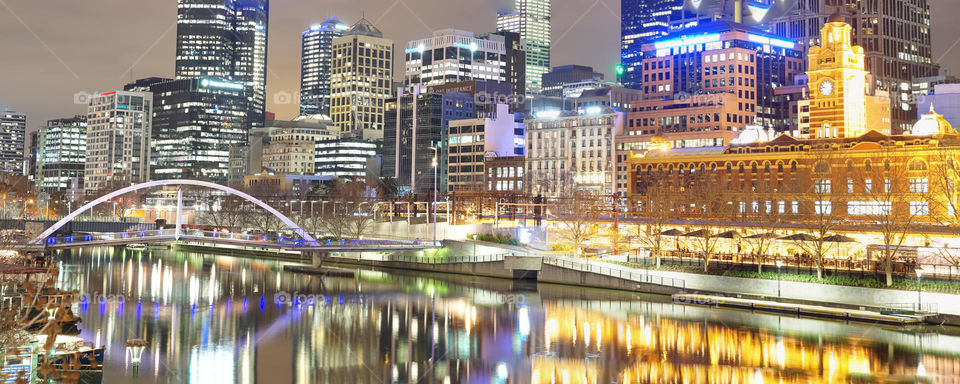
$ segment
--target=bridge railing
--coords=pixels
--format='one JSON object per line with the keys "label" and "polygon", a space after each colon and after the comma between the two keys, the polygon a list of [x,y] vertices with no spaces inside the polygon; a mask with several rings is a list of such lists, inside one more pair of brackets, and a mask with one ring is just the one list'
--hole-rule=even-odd
{"label": "bridge railing", "polygon": [[[398,247],[422,248],[432,244],[422,242],[418,239],[325,239],[310,241],[294,237],[275,236],[252,234],[197,230],[182,230],[179,238],[183,240],[212,239],[220,239],[237,242],[248,243],[253,246],[260,244],[290,248],[355,248]],[[175,238],[177,234],[175,229],[161,229],[113,233],[82,235],[59,237],[51,237],[46,240],[46,245],[51,246],[114,241],[121,242],[134,242],[139,239],[146,240],[161,238]]]}

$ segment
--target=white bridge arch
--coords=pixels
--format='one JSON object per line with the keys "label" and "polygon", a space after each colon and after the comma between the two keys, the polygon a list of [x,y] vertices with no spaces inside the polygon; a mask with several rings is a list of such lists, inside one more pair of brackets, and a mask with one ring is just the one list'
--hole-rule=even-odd
{"label": "white bridge arch", "polygon": [[[143,183],[123,188],[100,197],[74,211],[56,223],[32,240],[32,243],[37,244],[43,243],[46,238],[80,215],[91,209],[95,206],[115,197],[121,196],[127,193],[143,189],[172,185],[181,186],[198,186],[223,191],[235,195],[255,204],[269,212],[283,222],[287,227],[295,232],[309,243],[316,243],[316,239],[309,234],[292,220],[264,202],[239,190],[210,182],[184,179],[185,180],[162,180]],[[178,194],[177,221],[177,227],[178,239],[181,226],[180,220],[182,204],[182,189]]]}

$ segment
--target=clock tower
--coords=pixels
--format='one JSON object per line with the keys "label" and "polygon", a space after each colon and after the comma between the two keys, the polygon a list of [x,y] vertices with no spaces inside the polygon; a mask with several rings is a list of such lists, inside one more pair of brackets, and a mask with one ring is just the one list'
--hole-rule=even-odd
{"label": "clock tower", "polygon": [[821,31],[821,47],[810,47],[808,73],[810,93],[810,138],[831,138],[858,137],[868,131],[866,115],[867,75],[864,64],[864,52],[862,46],[851,46],[852,27],[845,22],[838,9],[828,20]]}

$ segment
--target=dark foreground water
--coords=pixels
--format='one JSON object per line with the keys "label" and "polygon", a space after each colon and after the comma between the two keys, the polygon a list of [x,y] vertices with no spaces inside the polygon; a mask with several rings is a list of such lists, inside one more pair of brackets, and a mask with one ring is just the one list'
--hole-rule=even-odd
{"label": "dark foreground water", "polygon": [[[960,338],[956,329],[936,328],[905,330],[676,305],[661,298],[619,292],[549,285],[518,284],[505,280],[399,272],[360,271],[356,278],[316,278],[282,272],[279,262],[158,250],[137,251],[100,247],[63,253],[64,266],[59,285],[83,292],[89,300],[75,308],[82,318],[82,337],[107,346],[104,382],[277,383],[768,383],[917,382],[951,383],[960,381]],[[136,371],[123,342],[142,337],[151,343]]]}

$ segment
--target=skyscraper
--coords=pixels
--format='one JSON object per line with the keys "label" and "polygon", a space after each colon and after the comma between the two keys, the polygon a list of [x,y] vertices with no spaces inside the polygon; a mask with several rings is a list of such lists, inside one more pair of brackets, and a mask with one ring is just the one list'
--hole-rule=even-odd
{"label": "skyscraper", "polygon": [[302,32],[300,111],[301,115],[323,114],[329,116],[330,112],[331,50],[333,38],[342,36],[343,32],[347,30],[348,26],[332,16],[322,23],[314,25]]}
{"label": "skyscraper", "polygon": [[178,7],[176,61],[176,79],[193,79],[213,77],[243,83],[247,88],[247,127],[263,127],[264,120],[266,77],[268,15],[269,0],[179,0]]}
{"label": "skyscraper", "polygon": [[[506,79],[514,96],[526,95],[526,47],[519,33],[503,30],[495,32],[478,35],[478,38],[485,39],[493,39],[497,37],[502,38],[504,42],[506,51]],[[523,104],[521,108],[525,108],[527,104]]]}
{"label": "skyscraper", "polygon": [[394,45],[392,40],[384,38],[382,32],[365,19],[361,19],[340,37],[333,39],[332,46],[331,75],[331,97],[330,116],[334,124],[340,128],[341,135],[346,135],[367,140],[379,140],[383,139],[384,117],[384,103],[392,96],[393,75],[392,70]]}
{"label": "skyscraper", "polygon": [[38,135],[37,174],[37,188],[46,191],[55,191],[64,192],[72,188],[81,189],[83,180],[86,152],[86,116],[75,116],[77,117],[51,120],[44,126],[40,128]]}
{"label": "skyscraper", "polygon": [[641,77],[641,68],[643,57],[642,45],[667,35],[670,31],[669,25],[675,14],[681,11],[685,0],[621,0],[621,7],[622,18],[621,23],[621,69],[619,74],[623,84],[629,88],[639,89],[642,84]]}
{"label": "skyscraper", "polygon": [[421,93],[420,86],[414,86],[411,93],[398,92],[398,98],[387,101],[386,122],[382,151],[383,159],[382,176],[396,178],[402,191],[421,194],[432,193],[434,185],[434,152],[433,148],[437,148],[437,191],[447,191],[448,129],[450,121],[477,117],[477,112],[473,96],[459,92],[431,92]]}
{"label": "skyscraper", "polygon": [[912,79],[939,75],[938,66],[933,62],[930,26],[930,8],[927,0],[894,1],[824,0],[801,0],[794,11],[772,21],[770,27],[773,32],[788,39],[798,41],[805,49],[822,44],[821,29],[828,17],[839,9],[843,19],[853,27],[851,44],[863,47],[865,69],[873,77],[866,86],[880,88],[890,92],[893,132],[897,134],[911,127],[917,116],[916,106],[912,93]]}
{"label": "skyscraper", "polygon": [[515,0],[515,11],[511,13],[499,14],[496,29],[519,33],[521,38],[526,43],[526,92],[532,94],[539,93],[541,86],[541,76],[549,70],[550,66],[551,24],[551,0]]}
{"label": "skyscraper", "polygon": [[89,193],[97,192],[105,189],[112,189],[149,180],[150,136],[151,131],[153,95],[148,92],[117,91],[104,93],[92,98],[88,107],[87,120],[86,151],[84,173],[84,189]]}
{"label": "skyscraper", "polygon": [[152,135],[153,155],[151,159],[153,179],[200,179],[223,183],[228,181],[230,166],[230,151],[233,147],[247,145],[248,135],[246,93],[250,88],[238,82],[231,82],[217,78],[184,79],[154,84],[150,88],[154,95],[154,129]]}
{"label": "skyscraper", "polygon": [[2,112],[0,112],[0,172],[12,174],[23,174],[25,157],[24,155],[25,145],[26,115],[3,108]]}

